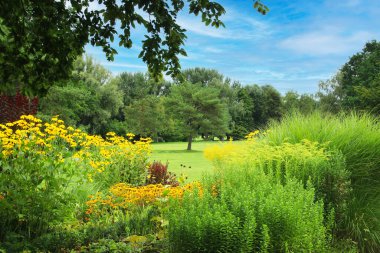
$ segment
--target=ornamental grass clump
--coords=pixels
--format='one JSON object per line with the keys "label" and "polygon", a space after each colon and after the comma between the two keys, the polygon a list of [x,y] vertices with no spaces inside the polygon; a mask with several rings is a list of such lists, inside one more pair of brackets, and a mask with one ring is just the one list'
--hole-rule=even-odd
{"label": "ornamental grass clump", "polygon": [[343,224],[341,232],[344,237],[352,238],[357,243],[362,252],[380,252],[380,131],[380,127],[378,119],[366,114],[361,115],[353,113],[336,116],[323,115],[317,112],[307,116],[302,116],[298,114],[294,114],[286,117],[279,123],[272,123],[270,127],[270,132],[267,137],[268,142],[274,146],[284,143],[298,143],[305,138],[311,141],[326,144],[326,150],[330,150],[337,151],[342,154],[346,164],[346,169],[348,172],[352,190],[347,206],[345,215],[336,221]]}

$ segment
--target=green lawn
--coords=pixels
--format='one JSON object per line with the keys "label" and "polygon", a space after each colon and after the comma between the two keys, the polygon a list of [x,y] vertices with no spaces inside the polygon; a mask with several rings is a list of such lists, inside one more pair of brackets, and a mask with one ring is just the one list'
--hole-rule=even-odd
{"label": "green lawn", "polygon": [[183,174],[187,175],[190,181],[197,180],[201,178],[203,173],[212,171],[212,162],[206,159],[203,154],[203,150],[208,146],[211,146],[219,143],[220,142],[212,141],[207,142],[203,141],[193,142],[193,143],[191,152],[186,150],[187,146],[186,142],[158,143],[152,144],[153,152],[151,157],[151,161],[158,160],[164,163],[169,162],[168,170],[175,173],[179,176],[183,173]]}

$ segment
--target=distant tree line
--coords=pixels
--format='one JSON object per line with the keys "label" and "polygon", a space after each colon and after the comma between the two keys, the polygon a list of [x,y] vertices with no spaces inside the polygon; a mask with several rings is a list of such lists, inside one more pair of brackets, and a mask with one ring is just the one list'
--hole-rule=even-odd
{"label": "distant tree line", "polygon": [[297,111],[305,115],[317,109],[331,113],[336,113],[353,109],[360,111],[369,111],[378,115],[380,111],[380,42],[373,41],[367,43],[362,51],[352,57],[332,79],[320,82],[317,94],[299,94],[292,90],[283,95],[270,85],[243,85],[226,77],[212,69],[198,68],[184,70],[178,78],[170,82],[165,80],[158,81],[145,73],[122,73],[114,77],[105,68],[98,64],[90,57],[79,58],[74,62],[72,74],[68,80],[55,83],[40,101],[39,115],[43,117],[58,115],[70,125],[82,128],[92,134],[102,134],[111,131],[121,134],[132,132],[140,136],[149,136],[158,141],[188,141],[188,149],[191,149],[192,139],[200,136],[204,139],[213,139],[214,137],[240,139],[253,130],[264,128],[270,120],[280,120],[283,115]]}
{"label": "distant tree line", "polygon": [[114,78],[105,68],[98,64],[89,56],[80,58],[74,63],[73,72],[69,80],[56,83],[40,101],[39,114],[44,119],[58,114],[67,124],[82,128],[92,134],[104,134],[111,131],[121,134],[132,132],[141,136],[149,136],[158,141],[169,141],[188,140],[190,149],[193,138],[200,136],[205,139],[211,139],[215,137],[240,139],[251,131],[265,126],[269,120],[279,120],[284,110],[281,94],[272,86],[244,85],[225,77],[215,70],[200,68],[189,69],[182,71],[181,77],[171,82],[163,80],[158,82],[145,73],[122,73]]}

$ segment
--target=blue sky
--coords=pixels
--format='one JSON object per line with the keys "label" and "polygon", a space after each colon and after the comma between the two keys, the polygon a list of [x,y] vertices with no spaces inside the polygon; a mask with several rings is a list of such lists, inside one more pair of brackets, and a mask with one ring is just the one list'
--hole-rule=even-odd
{"label": "blue sky", "polygon": [[[262,0],[270,7],[270,11],[265,17],[258,13],[252,8],[253,0],[217,0],[226,8],[226,13],[222,18],[227,28],[217,28],[205,27],[200,21],[200,17],[191,16],[185,12],[181,13],[178,19],[179,24],[187,30],[187,39],[185,45],[188,57],[181,57],[182,68],[203,67],[215,69],[231,79],[239,81],[243,84],[271,84],[282,93],[292,90],[302,93],[314,93],[318,88],[319,81],[327,79],[337,72],[342,65],[347,62],[350,56],[361,50],[366,42],[373,39],[380,40],[380,0],[283,0]],[[122,72],[146,72],[146,66],[138,57],[144,32],[143,28],[136,28],[133,32],[133,47],[129,49],[115,47],[119,53],[113,62],[108,62],[100,48],[86,47],[87,54],[91,55],[100,63],[116,75]]]}

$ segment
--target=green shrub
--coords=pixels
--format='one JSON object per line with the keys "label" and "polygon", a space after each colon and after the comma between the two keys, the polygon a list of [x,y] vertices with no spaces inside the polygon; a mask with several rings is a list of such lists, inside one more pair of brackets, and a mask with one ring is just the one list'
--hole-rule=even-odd
{"label": "green shrub", "polygon": [[[41,132],[41,121],[30,116],[25,116],[25,118],[14,123],[7,123],[7,126],[0,125],[0,225],[0,240],[6,240],[6,236],[13,233],[18,234],[22,240],[27,240],[45,232],[52,226],[69,219],[73,218],[75,210],[75,196],[72,189],[78,189],[83,182],[87,171],[72,158],[73,150],[69,144],[58,138],[47,140],[46,133]],[[51,127],[45,131],[57,131],[57,136],[62,129],[57,126]]]}
{"label": "green shrub", "polygon": [[80,252],[90,252],[99,253],[116,252],[125,253],[140,252],[138,251],[134,251],[132,247],[131,246],[124,242],[117,242],[111,239],[101,239],[97,242],[94,242],[85,247],[82,247]]}
{"label": "green shrub", "polygon": [[61,224],[67,222],[72,223],[83,211],[85,203],[90,193],[94,194],[98,189],[120,181],[136,185],[145,184],[150,140],[132,141],[133,136],[129,134],[128,139],[109,133],[106,140],[99,136],[92,136],[71,127],[66,127],[63,121],[55,117],[49,122],[43,123],[33,116],[28,115],[15,122],[0,125],[0,242],[25,242],[25,245],[34,239],[52,231]]}
{"label": "green shrub", "polygon": [[326,148],[329,150],[336,150],[342,153],[346,162],[346,169],[349,172],[352,190],[352,195],[347,207],[347,211],[340,221],[344,223],[343,225],[345,236],[351,238],[359,243],[360,250],[364,252],[380,252],[380,199],[380,127],[378,120],[368,115],[349,114],[337,116],[329,116],[323,115],[317,112],[307,116],[302,116],[298,114],[294,114],[286,117],[279,123],[272,123],[267,138],[272,145],[280,145],[285,142],[294,143],[298,143],[304,139],[327,144]]}
{"label": "green shrub", "polygon": [[[341,153],[337,151],[326,151],[323,145],[305,140],[295,144],[286,143],[276,146],[269,145],[264,141],[257,142],[248,141],[244,149],[238,157],[220,165],[222,170],[229,163],[238,166],[244,167],[255,172],[255,167],[260,167],[274,181],[285,185],[288,178],[295,178],[301,181],[306,189],[309,180],[315,189],[316,199],[322,199],[325,204],[325,215],[327,219],[333,209],[336,216],[340,220],[347,210],[347,204],[351,196],[350,175],[346,168],[344,159]],[[339,231],[342,226],[338,223],[335,232]]]}
{"label": "green shrub", "polygon": [[328,232],[324,224],[322,201],[314,202],[314,191],[311,187],[304,189],[303,185],[290,178],[285,186],[276,182],[259,167],[252,169],[231,166],[227,168],[213,178],[209,178],[204,184],[203,195],[194,194],[185,196],[182,200],[172,204],[170,210],[167,214],[169,220],[168,237],[171,252],[326,252],[327,246]]}

